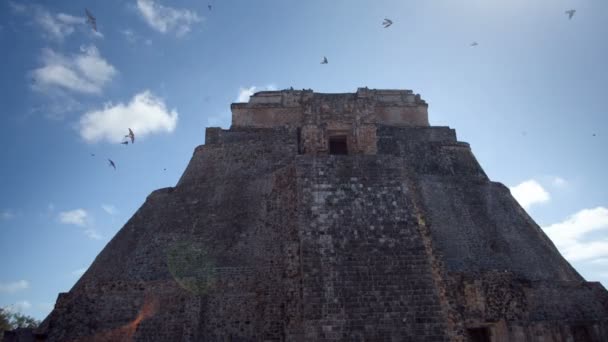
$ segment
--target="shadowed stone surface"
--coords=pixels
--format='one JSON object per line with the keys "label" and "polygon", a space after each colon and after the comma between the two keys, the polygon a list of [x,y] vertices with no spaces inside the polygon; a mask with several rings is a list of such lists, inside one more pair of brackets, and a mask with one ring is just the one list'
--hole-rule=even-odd
{"label": "shadowed stone surface", "polygon": [[[37,340],[66,341],[484,341],[608,341],[608,292],[598,283],[585,281],[561,256],[553,244],[513,198],[506,187],[488,179],[466,143],[457,141],[454,129],[428,126],[427,104],[411,91],[360,89],[352,94],[320,94],[309,91],[258,92],[245,104],[234,104],[232,129],[207,128],[206,144],[198,147],[177,186],[155,191],[101,252],[88,270],[69,292],[60,294],[54,309],[36,332]],[[346,138],[348,155],[329,155],[329,140],[335,136]]]}

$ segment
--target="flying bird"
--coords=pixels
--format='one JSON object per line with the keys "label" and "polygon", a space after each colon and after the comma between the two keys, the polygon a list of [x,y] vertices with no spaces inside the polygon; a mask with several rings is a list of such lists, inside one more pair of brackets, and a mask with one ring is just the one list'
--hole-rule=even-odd
{"label": "flying bird", "polygon": [[473,47],[480,45],[475,41],[471,43],[470,46]]}
{"label": "flying bird", "polygon": [[114,170],[116,170],[116,166],[114,162],[110,159],[108,159],[109,163],[110,166],[114,168]]}
{"label": "flying bird", "polygon": [[322,61],[321,64],[328,64],[328,61],[326,57],[324,56]]}
{"label": "flying bird", "polygon": [[132,130],[130,129],[132,128],[128,128],[129,132],[126,136],[125,134],[125,138],[130,138],[132,144],[134,143],[135,137],[135,136]]}
{"label": "flying bird", "polygon": [[213,10],[212,9],[212,5],[210,3],[208,6],[209,11]]}
{"label": "flying bird", "polygon": [[127,145],[129,144],[129,141],[123,141],[125,142],[121,142],[120,144]]}
{"label": "flying bird", "polygon": [[92,153],[91,152],[91,156],[94,157],[96,155]]}
{"label": "flying bird", "polygon": [[86,22],[90,24],[93,29],[93,30],[97,32],[96,22],[96,18],[85,8],[85,13],[87,17],[87,21]]}
{"label": "flying bird", "polygon": [[567,14],[569,19],[573,19],[572,18],[574,15],[576,11],[575,9],[572,9],[565,11],[565,14]]}
{"label": "flying bird", "polygon": [[390,19],[386,18],[385,18],[382,24],[385,27],[383,28],[387,28],[393,24],[393,23]]}

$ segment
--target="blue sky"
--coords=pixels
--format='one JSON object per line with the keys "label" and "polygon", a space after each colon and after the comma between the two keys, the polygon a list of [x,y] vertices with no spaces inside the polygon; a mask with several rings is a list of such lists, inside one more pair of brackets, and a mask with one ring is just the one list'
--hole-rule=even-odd
{"label": "blue sky", "polygon": [[[608,200],[606,172],[608,161],[608,118],[605,100],[608,81],[608,2],[601,0],[434,0],[422,1],[304,0],[211,0],[207,1],[111,0],[86,4],[97,20],[98,33],[87,26],[81,1],[0,1],[0,102],[2,106],[0,117],[0,259],[4,261],[0,281],[0,304],[42,319],[49,312],[59,292],[67,292],[98,253],[155,189],[175,185],[196,146],[203,143],[205,126],[230,126],[229,104],[257,89],[311,88],[319,92],[354,92],[357,87],[414,89],[429,103],[430,123],[455,128],[461,141],[467,141],[491,179],[504,183],[586,279],[608,283]],[[119,145],[127,127],[135,127],[136,144]],[[385,30],[380,23],[387,17],[395,23]],[[578,10],[570,21],[564,12],[572,8]],[[116,171],[108,166],[107,157],[117,163]],[[328,65],[319,64],[324,55],[330,60]]]}

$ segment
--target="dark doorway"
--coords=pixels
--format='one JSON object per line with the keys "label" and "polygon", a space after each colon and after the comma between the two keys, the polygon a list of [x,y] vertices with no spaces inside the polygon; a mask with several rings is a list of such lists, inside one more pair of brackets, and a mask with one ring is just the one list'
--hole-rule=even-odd
{"label": "dark doorway", "polygon": [[580,325],[582,326],[572,326],[571,329],[573,337],[574,342],[592,342],[593,340],[590,335],[588,329],[584,326]]}
{"label": "dark doorway", "polygon": [[333,155],[344,155],[348,154],[347,144],[347,140],[346,136],[342,135],[338,136],[331,136],[329,139],[329,153]]}
{"label": "dark doorway", "polygon": [[468,340],[471,342],[491,342],[491,338],[490,331],[487,327],[482,327],[478,328],[473,328],[467,329],[468,336]]}

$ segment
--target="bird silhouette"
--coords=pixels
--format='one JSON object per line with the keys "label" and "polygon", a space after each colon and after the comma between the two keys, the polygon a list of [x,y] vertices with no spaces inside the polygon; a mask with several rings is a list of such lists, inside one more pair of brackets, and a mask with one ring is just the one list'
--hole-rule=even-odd
{"label": "bird silhouette", "polygon": [[328,59],[324,56],[322,61],[321,64],[328,64]]}
{"label": "bird silhouette", "polygon": [[114,162],[110,159],[108,157],[109,165],[115,169],[113,170],[116,170],[116,166]]}
{"label": "bird silhouette", "polygon": [[123,141],[125,142],[121,142],[120,144],[127,145],[129,144],[129,141]]}
{"label": "bird silhouette", "polygon": [[391,20],[387,18],[385,18],[382,24],[385,27],[383,28],[387,28],[393,24],[392,20]]}
{"label": "bird silhouette", "polygon": [[209,11],[213,10],[212,9],[212,5],[210,3],[208,6]]}
{"label": "bird silhouette", "polygon": [[135,136],[132,130],[130,129],[132,128],[128,128],[129,132],[129,134],[125,135],[125,138],[129,138],[131,139],[131,143],[133,144],[135,139]]}
{"label": "bird silhouette", "polygon": [[97,32],[96,19],[88,10],[88,9],[85,8],[85,13],[87,17],[87,23],[90,24],[93,29],[93,30]]}
{"label": "bird silhouette", "polygon": [[480,45],[475,41],[471,43],[470,46],[473,47]]}
{"label": "bird silhouette", "polygon": [[569,19],[573,19],[572,18],[574,15],[576,11],[575,9],[572,9],[565,11],[565,14],[567,14]]}

